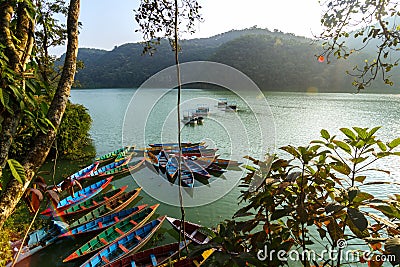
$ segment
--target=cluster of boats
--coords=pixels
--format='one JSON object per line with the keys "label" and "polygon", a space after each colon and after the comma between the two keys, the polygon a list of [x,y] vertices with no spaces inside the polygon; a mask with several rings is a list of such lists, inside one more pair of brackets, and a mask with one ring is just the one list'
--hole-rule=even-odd
{"label": "cluster of boats", "polygon": [[[128,184],[117,189],[110,185],[112,181],[142,167],[143,163],[167,174],[170,179],[176,179],[179,167],[181,172],[183,185],[193,187],[193,178],[200,177],[207,180],[210,176],[209,172],[223,173],[230,164],[237,166],[239,162],[220,159],[215,155],[216,149],[207,149],[203,143],[182,143],[181,159],[175,142],[169,144],[152,144],[145,150],[143,158],[131,163],[132,157],[140,150],[136,150],[132,147],[124,147],[97,158],[94,163],[71,175],[58,184],[54,185],[50,188],[62,194],[68,186],[74,186],[74,183],[91,182],[89,185],[76,192],[61,199],[56,206],[50,205],[40,213],[49,218],[49,225],[29,233],[27,239],[12,242],[11,246],[14,253],[14,260],[6,266],[11,266],[52,244],[66,238],[93,235],[91,239],[73,251],[69,251],[62,262],[80,261],[79,266],[89,267],[102,266],[199,266],[213,253],[213,249],[205,251],[201,256],[194,258],[176,258],[178,251],[182,250],[191,243],[198,244],[206,244],[209,239],[202,226],[185,221],[184,228],[180,220],[169,217],[165,215],[150,221],[160,204],[149,206],[145,204],[129,207],[141,192],[141,187],[128,192]],[[148,242],[161,226],[166,219],[172,226],[187,238],[191,242],[175,243],[157,247],[139,252],[144,245]]]}
{"label": "cluster of boats", "polygon": [[207,148],[204,143],[181,143],[181,157],[179,157],[179,149],[177,144],[173,143],[169,144],[150,144],[150,148],[146,149],[145,156],[146,162],[152,166],[156,172],[160,172],[166,176],[170,183],[175,184],[180,172],[182,184],[184,186],[193,188],[195,179],[202,181],[208,180],[213,176],[219,176],[226,172],[227,167],[236,167],[242,164],[237,161],[224,159],[220,159],[216,153],[218,149],[216,148]]}

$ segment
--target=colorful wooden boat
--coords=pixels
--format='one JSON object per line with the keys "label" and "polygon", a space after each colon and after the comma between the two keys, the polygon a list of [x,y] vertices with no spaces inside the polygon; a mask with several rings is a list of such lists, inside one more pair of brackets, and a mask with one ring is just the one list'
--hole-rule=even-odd
{"label": "colorful wooden boat", "polygon": [[103,266],[106,264],[111,263],[125,256],[137,251],[147,243],[155,232],[160,228],[162,224],[165,219],[165,216],[159,218],[148,223],[142,227],[134,231],[127,234],[116,240],[98,252],[84,263],[80,267],[88,267]]}
{"label": "colorful wooden boat", "polygon": [[100,162],[112,159],[114,159],[117,155],[125,150],[126,150],[127,147],[123,147],[121,148],[120,148],[114,151],[108,153],[104,155],[100,156],[96,158],[95,157],[95,161],[102,161]]}
{"label": "colorful wooden boat", "polygon": [[146,208],[138,212],[131,213],[131,214],[116,222],[110,227],[103,231],[93,238],[84,244],[63,260],[63,262],[66,262],[77,259],[83,256],[89,255],[101,249],[110,244],[117,239],[125,235],[130,232],[134,231],[143,226],[151,217],[155,212],[159,205],[159,204]]}
{"label": "colorful wooden boat", "polygon": [[[193,223],[185,221],[184,230],[184,235],[191,240],[196,243],[201,245],[203,244],[207,244],[210,240],[209,236],[201,231],[202,228],[204,228],[203,226]],[[183,232],[183,230],[181,230],[181,220],[169,217],[167,217],[168,222],[179,232]]]}
{"label": "colorful wooden boat", "polygon": [[80,181],[83,179],[91,178],[93,177],[97,177],[104,173],[108,171],[124,165],[128,164],[131,159],[130,157],[126,158],[125,158],[119,161],[110,163],[102,167],[97,169],[97,170],[79,178],[78,177],[78,181]]}
{"label": "colorful wooden boat", "polygon": [[157,155],[156,157],[153,153],[146,151],[144,153],[145,162],[146,166],[156,172],[160,171],[159,170],[159,165]]}
{"label": "colorful wooden boat", "polygon": [[[194,186],[194,175],[190,168],[189,169],[183,161],[181,164],[181,176],[182,184],[185,186],[193,188]],[[167,171],[167,174],[171,183],[174,183],[176,179],[175,177],[177,176],[178,172],[178,162],[177,158],[174,156],[170,158],[168,166],[169,174]]]}
{"label": "colorful wooden boat", "polygon": [[117,212],[123,209],[127,206],[140,194],[141,188],[138,188],[130,192],[125,192],[116,198],[95,209],[81,217],[72,223],[70,225],[70,229],[77,227],[79,225],[84,224],[88,222],[96,219],[102,216]]}
{"label": "colorful wooden boat", "polygon": [[104,188],[106,188],[113,178],[112,176],[108,178],[100,181],[87,187],[86,187],[79,191],[74,193],[72,196],[69,196],[59,201],[56,207],[55,208],[51,207],[50,207],[40,213],[45,216],[50,216],[54,213],[58,213],[63,211],[72,206],[80,203],[88,199],[93,197],[97,194],[101,192]]}
{"label": "colorful wooden boat", "polygon": [[22,239],[11,243],[11,248],[15,255],[13,255],[13,261],[6,266],[10,266],[14,263],[17,263],[39,251],[56,241],[58,237],[58,235],[63,233],[67,231],[68,224],[64,222],[52,220],[49,225],[42,228],[29,233],[25,243],[17,259],[17,252],[22,244]]}
{"label": "colorful wooden boat", "polygon": [[195,176],[201,179],[207,179],[211,178],[211,176],[202,166],[195,162],[191,160],[189,160],[183,159],[183,160],[186,165]]}
{"label": "colorful wooden boat", "polygon": [[[177,147],[180,145],[177,143],[155,143],[153,144],[149,144],[150,147],[161,147],[165,149],[172,149]],[[205,142],[192,143],[190,142],[182,142],[181,145],[181,147],[192,147],[201,146],[205,144]]]}
{"label": "colorful wooden boat", "polygon": [[61,212],[56,213],[51,216],[55,217],[62,217],[64,218],[78,215],[89,212],[90,211],[112,200],[120,195],[125,191],[128,186],[127,185],[118,189],[110,191],[104,194],[98,195],[92,198],[71,207]]}
{"label": "colorful wooden boat", "polygon": [[168,262],[157,266],[158,267],[197,267],[202,266],[207,259],[213,254],[216,249],[212,248],[212,249],[205,250],[201,255],[193,258],[188,258],[184,256],[179,259],[171,261]]}
{"label": "colorful wooden boat", "polygon": [[[216,164],[211,162],[211,163],[205,161],[197,160],[193,160],[193,161],[201,166],[206,169],[209,173],[214,175],[215,176],[219,176],[226,172],[226,170]],[[190,157],[189,160],[192,160]]]}
{"label": "colorful wooden boat", "polygon": [[131,267],[133,266],[138,267],[157,266],[164,263],[178,254],[178,250],[183,250],[191,241],[185,242],[177,242],[169,244],[148,249],[144,251],[138,252],[132,255],[129,255],[118,260],[106,265],[108,267]]}
{"label": "colorful wooden boat", "polygon": [[60,237],[77,236],[90,234],[102,231],[122,220],[132,215],[142,211],[148,206],[146,205],[141,205],[136,207],[124,210],[103,216],[96,219],[80,225],[72,229],[67,232],[60,235]]}
{"label": "colorful wooden boat", "polygon": [[175,182],[178,171],[178,164],[177,160],[175,156],[171,156],[166,166],[166,173],[168,180],[172,183],[174,183]]}
{"label": "colorful wooden boat", "polygon": [[242,164],[243,163],[237,162],[239,161],[225,159],[221,159],[217,157],[194,157],[191,159],[198,161],[202,161],[210,164],[213,163],[221,167],[221,168],[236,167]]}
{"label": "colorful wooden boat", "polygon": [[166,165],[168,161],[168,154],[163,150],[161,150],[157,156],[159,167],[159,168],[164,174],[166,167]]}
{"label": "colorful wooden boat", "polygon": [[115,158],[114,161],[116,162],[128,157],[133,157],[136,153],[134,151],[134,146],[129,146],[131,147],[125,147],[127,148],[123,151],[119,153],[118,154]]}
{"label": "colorful wooden boat", "polygon": [[142,159],[136,163],[132,165],[124,165],[114,168],[111,169],[100,174],[99,173],[99,177],[103,177],[112,175],[113,177],[114,175],[114,180],[117,178],[123,177],[128,175],[133,172],[139,170],[142,165],[145,161],[145,159]]}
{"label": "colorful wooden boat", "polygon": [[64,181],[67,181],[67,179],[74,180],[76,180],[83,176],[87,175],[91,173],[97,169],[99,165],[99,162],[94,162],[94,163],[80,170],[69,176],[65,179],[56,185],[57,188],[61,188]]}

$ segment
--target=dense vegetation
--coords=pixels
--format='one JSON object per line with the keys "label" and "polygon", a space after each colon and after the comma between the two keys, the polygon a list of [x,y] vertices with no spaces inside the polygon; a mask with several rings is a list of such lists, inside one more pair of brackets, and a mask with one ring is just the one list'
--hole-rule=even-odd
{"label": "dense vegetation", "polygon": [[[251,28],[243,30],[234,30],[208,38],[185,40],[181,41],[180,61],[185,62],[199,60],[208,60],[223,63],[234,67],[242,71],[255,81],[262,90],[287,91],[307,91],[311,88],[320,92],[332,92],[355,91],[352,87],[352,77],[345,74],[346,70],[352,70],[353,66],[371,57],[365,54],[359,54],[346,61],[340,60],[333,60],[331,64],[319,63],[316,56],[321,52],[321,44],[317,43],[310,39],[276,31],[272,32],[266,29]],[[75,75],[81,88],[127,88],[137,87],[153,74],[175,63],[169,42],[162,39],[160,45],[156,46],[156,54],[152,56],[142,54],[143,45],[139,43],[124,44],[109,51],[81,48],[78,55],[78,59],[84,62],[85,68]],[[368,91],[381,90],[383,83],[379,81]],[[390,87],[384,90],[391,91]]]}

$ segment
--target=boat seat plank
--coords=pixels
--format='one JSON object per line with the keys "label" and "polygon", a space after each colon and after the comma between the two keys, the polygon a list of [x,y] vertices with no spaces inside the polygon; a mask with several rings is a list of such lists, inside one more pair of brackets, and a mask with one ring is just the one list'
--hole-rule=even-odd
{"label": "boat seat plank", "polygon": [[102,261],[104,261],[105,263],[109,263],[109,260],[104,256],[101,257]]}
{"label": "boat seat plank", "polygon": [[136,235],[135,234],[135,238],[139,241],[143,240],[142,239],[140,236]]}
{"label": "boat seat plank", "polygon": [[135,261],[131,261],[131,267],[136,267]]}
{"label": "boat seat plank", "polygon": [[98,226],[99,228],[103,228],[103,226],[102,222],[98,222]]}
{"label": "boat seat plank", "polygon": [[126,253],[129,253],[129,251],[126,247],[121,244],[119,244],[118,247],[123,251]]}
{"label": "boat seat plank", "polygon": [[108,242],[103,238],[98,239],[101,240],[99,241],[105,245],[108,245]]}
{"label": "boat seat plank", "polygon": [[115,215],[114,220],[115,222],[119,222],[119,218],[116,216]]}
{"label": "boat seat plank", "polygon": [[115,228],[114,230],[121,235],[122,235],[126,234],[121,230],[119,228]]}
{"label": "boat seat plank", "polygon": [[157,262],[156,257],[154,254],[150,254],[150,258],[153,266],[157,266]]}
{"label": "boat seat plank", "polygon": [[94,200],[92,200],[92,202],[94,205],[98,205],[98,203]]}
{"label": "boat seat plank", "polygon": [[135,227],[138,223],[136,221],[132,220],[130,220],[130,224],[131,222]]}

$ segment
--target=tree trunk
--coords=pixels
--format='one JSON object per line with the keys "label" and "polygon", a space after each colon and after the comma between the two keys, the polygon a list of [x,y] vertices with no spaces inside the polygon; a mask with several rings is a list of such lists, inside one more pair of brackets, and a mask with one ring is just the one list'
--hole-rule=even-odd
{"label": "tree trunk", "polygon": [[57,129],[58,129],[67,104],[76,69],[76,61],[78,50],[78,22],[80,7],[80,0],[71,0],[69,8],[67,24],[68,40],[66,56],[62,73],[57,89],[48,112],[47,117],[52,123],[55,129],[51,128],[46,134],[41,133],[36,137],[33,149],[29,153],[22,162],[26,175],[26,179],[23,185],[14,179],[10,181],[0,199],[0,230],[4,223],[11,214],[27,188],[35,174],[45,160],[56,137]]}

